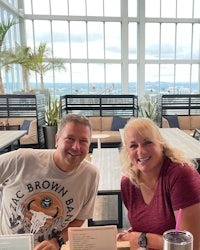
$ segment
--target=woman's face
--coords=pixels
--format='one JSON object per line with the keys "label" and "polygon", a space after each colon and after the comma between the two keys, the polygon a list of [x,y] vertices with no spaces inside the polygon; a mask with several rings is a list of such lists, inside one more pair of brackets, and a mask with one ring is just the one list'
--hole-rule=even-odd
{"label": "woman's face", "polygon": [[141,171],[142,172],[150,172],[157,169],[162,166],[163,160],[163,146],[157,142],[153,141],[149,138],[147,138],[139,133],[133,129],[128,129],[126,132],[126,136],[125,143],[128,154],[133,165],[137,167],[137,169]]}

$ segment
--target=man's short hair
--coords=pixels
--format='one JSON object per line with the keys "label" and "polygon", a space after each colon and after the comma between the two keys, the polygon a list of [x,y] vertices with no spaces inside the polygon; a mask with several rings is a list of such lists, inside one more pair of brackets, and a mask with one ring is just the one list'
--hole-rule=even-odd
{"label": "man's short hair", "polygon": [[67,123],[72,122],[76,124],[82,124],[89,127],[91,135],[92,133],[92,126],[88,118],[85,116],[81,114],[77,114],[72,113],[68,114],[67,114],[63,116],[60,120],[59,124],[58,125],[58,133],[60,133],[66,125]]}

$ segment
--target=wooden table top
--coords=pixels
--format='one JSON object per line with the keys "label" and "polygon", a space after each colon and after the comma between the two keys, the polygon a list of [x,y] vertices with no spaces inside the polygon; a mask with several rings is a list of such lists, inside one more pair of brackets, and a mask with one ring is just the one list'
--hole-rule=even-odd
{"label": "wooden table top", "polygon": [[120,190],[121,174],[121,170],[119,152],[118,148],[104,148],[98,149],[94,148],[93,151],[91,158],[91,162],[98,168],[100,175],[99,186],[98,190],[100,191],[107,190]]}
{"label": "wooden table top", "polygon": [[197,140],[183,131],[177,128],[161,128],[160,131],[162,135],[170,146],[180,149],[188,158],[193,159],[200,159],[200,141]]}
{"label": "wooden table top", "polygon": [[98,133],[100,134],[92,134],[92,138],[97,139],[101,139],[106,138],[111,136],[109,134],[105,134],[101,133],[102,134]]}
{"label": "wooden table top", "polygon": [[6,131],[0,131],[0,150],[2,150],[11,145],[17,140],[27,133],[27,131],[25,130],[8,130]]}
{"label": "wooden table top", "polygon": [[[119,241],[121,242],[117,242],[117,250],[130,250],[130,245],[128,241]],[[62,250],[70,250],[69,244],[65,244],[67,245],[63,245],[61,249]]]}

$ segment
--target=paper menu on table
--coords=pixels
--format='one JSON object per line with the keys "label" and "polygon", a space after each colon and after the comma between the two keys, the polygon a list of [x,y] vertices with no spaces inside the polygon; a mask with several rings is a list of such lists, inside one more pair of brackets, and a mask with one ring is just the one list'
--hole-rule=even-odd
{"label": "paper menu on table", "polygon": [[96,227],[70,227],[68,230],[68,234],[69,240],[70,250],[116,250],[117,248],[117,243],[116,239],[117,233],[117,227],[115,226],[98,226]]}
{"label": "paper menu on table", "polygon": [[34,239],[33,234],[13,234],[11,235],[0,235],[0,250],[33,250],[34,246]]}

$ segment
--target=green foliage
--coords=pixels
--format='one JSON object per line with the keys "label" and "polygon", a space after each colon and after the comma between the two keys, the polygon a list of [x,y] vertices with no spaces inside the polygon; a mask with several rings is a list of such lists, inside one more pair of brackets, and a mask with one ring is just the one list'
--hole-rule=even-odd
{"label": "green foliage", "polygon": [[150,119],[154,121],[155,122],[157,121],[158,115],[158,103],[157,101],[152,103],[150,100],[149,101],[147,96],[145,99],[144,97],[144,101],[140,102],[139,109],[138,108],[140,116],[149,118]]}
{"label": "green foliage", "polygon": [[3,94],[4,94],[4,89],[2,77],[2,72],[1,72],[3,67],[5,68],[6,72],[10,69],[10,64],[14,63],[13,62],[12,60],[13,54],[13,52],[12,54],[8,48],[7,50],[6,41],[6,35],[7,33],[13,25],[17,24],[18,22],[15,18],[11,18],[6,21],[2,21],[4,20],[1,17],[0,24],[0,93]]}
{"label": "green foliage", "polygon": [[45,114],[46,116],[46,122],[47,126],[56,126],[58,123],[58,121],[60,117],[60,100],[56,99],[53,101],[52,102],[51,97],[50,93],[49,93],[47,102]]}
{"label": "green foliage", "polygon": [[15,18],[11,18],[9,19],[5,22],[6,21],[1,20],[0,25],[0,51],[2,51],[3,44],[7,33],[10,28],[14,25],[18,23],[18,22]]}
{"label": "green foliage", "polygon": [[49,71],[53,69],[55,70],[59,70],[59,71],[63,70],[65,71],[66,69],[63,62],[59,59],[55,58],[49,58],[50,50],[47,46],[46,43],[40,43],[38,48],[36,48],[36,50],[33,56],[34,56],[34,60],[29,69],[39,74],[40,78],[41,89],[44,89],[44,75]]}

